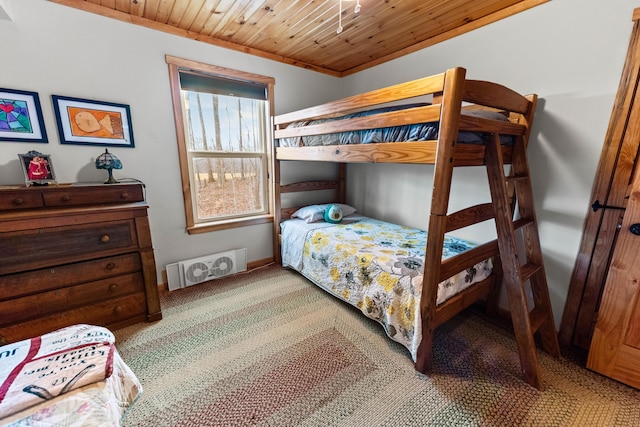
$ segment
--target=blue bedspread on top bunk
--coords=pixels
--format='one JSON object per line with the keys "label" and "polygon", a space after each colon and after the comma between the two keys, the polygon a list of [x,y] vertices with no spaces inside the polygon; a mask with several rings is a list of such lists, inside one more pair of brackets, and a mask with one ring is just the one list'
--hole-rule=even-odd
{"label": "blue bedspread on top bunk", "polygon": [[[278,140],[281,147],[292,147],[330,145],[361,144],[385,142],[416,141],[434,140],[438,138],[439,122],[430,122],[414,124],[336,133],[298,137],[282,138]],[[424,103],[416,104],[415,103],[375,109],[354,113],[334,118],[302,121],[289,124],[286,128],[293,128],[325,123],[331,121],[367,116],[387,112],[429,105]],[[468,132],[460,132],[458,142],[464,143],[481,144],[486,142],[487,134]],[[509,121],[506,117],[498,112],[479,110],[470,110],[463,113],[496,120]],[[512,144],[512,138],[501,137],[502,144]]]}

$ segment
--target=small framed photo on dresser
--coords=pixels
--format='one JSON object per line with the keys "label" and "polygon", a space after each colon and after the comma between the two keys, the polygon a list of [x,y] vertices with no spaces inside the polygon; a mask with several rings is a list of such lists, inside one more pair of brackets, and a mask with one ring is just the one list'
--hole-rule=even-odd
{"label": "small framed photo on dresser", "polygon": [[25,154],[18,154],[22,167],[25,179],[26,186],[35,185],[45,185],[56,182],[55,175],[50,155],[41,153],[33,150]]}

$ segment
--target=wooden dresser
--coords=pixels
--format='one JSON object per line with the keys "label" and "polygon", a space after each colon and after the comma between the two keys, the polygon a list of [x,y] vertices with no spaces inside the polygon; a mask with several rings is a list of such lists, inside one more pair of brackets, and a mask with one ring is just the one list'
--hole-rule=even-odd
{"label": "wooden dresser", "polygon": [[14,342],[77,323],[87,323],[105,326],[114,329],[142,321],[157,321],[162,317],[158,293],[156,269],[148,220],[143,184],[82,184],[23,187],[0,187],[0,344]]}

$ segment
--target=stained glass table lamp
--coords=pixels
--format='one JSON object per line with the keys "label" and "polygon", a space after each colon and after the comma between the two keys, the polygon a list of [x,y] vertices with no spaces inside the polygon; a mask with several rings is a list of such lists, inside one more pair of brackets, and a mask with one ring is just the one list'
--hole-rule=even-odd
{"label": "stained glass table lamp", "polygon": [[113,178],[112,171],[114,169],[122,169],[122,164],[120,160],[114,155],[108,152],[108,149],[105,149],[105,152],[97,157],[95,163],[97,169],[106,169],[109,175],[108,179],[104,184],[112,184],[119,182]]}

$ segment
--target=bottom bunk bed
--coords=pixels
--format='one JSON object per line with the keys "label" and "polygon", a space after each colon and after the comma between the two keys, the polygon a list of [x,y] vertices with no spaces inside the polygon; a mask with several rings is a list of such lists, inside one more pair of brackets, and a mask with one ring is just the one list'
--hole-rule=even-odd
{"label": "bottom bunk bed", "polygon": [[[389,337],[407,348],[415,363],[422,336],[422,325],[420,311],[427,235],[425,231],[374,219],[353,213],[344,217],[339,224],[322,221],[308,222],[294,214],[292,219],[282,222],[282,266],[295,269],[319,287],[358,308],[366,316],[380,323]],[[478,298],[461,297],[460,293],[473,286],[472,292],[477,295],[487,295],[494,283],[492,258],[488,258],[474,263],[441,282],[438,287],[436,304],[443,309],[453,304],[460,305],[465,300],[473,302]],[[453,237],[447,237],[444,242],[443,259],[450,259],[478,245]],[[444,321],[443,315],[438,321]],[[312,210],[313,206],[304,209]]]}

